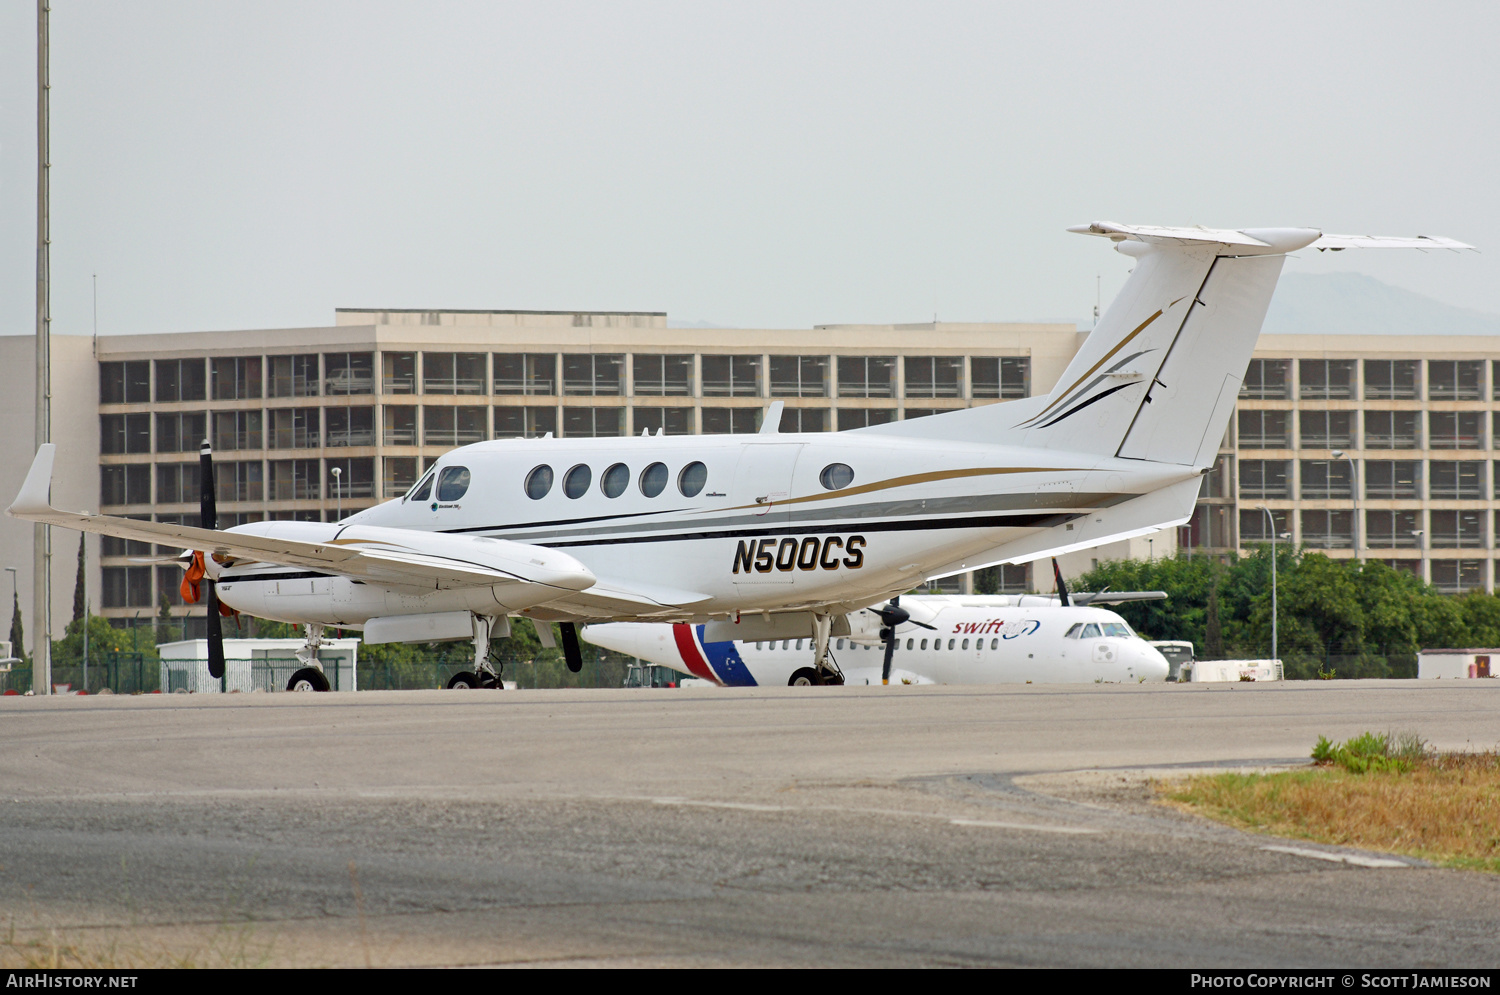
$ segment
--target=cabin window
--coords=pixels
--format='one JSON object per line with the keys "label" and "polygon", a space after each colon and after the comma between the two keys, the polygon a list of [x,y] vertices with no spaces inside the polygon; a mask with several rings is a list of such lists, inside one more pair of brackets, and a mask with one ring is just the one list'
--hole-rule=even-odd
{"label": "cabin window", "polygon": [[757,641],[755,644],[755,650],[761,650],[762,648],[763,641]]}
{"label": "cabin window", "polygon": [[471,476],[468,468],[461,466],[450,466],[442,470],[438,483],[437,492],[437,500],[441,502],[451,502],[456,501],[463,497],[470,484]]}
{"label": "cabin window", "polygon": [[629,483],[630,471],[626,465],[618,463],[608,468],[601,477],[601,489],[608,498],[616,498],[623,494]]}
{"label": "cabin window", "polygon": [[[528,496],[535,500],[545,497],[550,491],[554,478],[554,470],[548,465],[543,464],[536,467],[528,475],[525,482],[525,490]],[[425,499],[425,496],[417,496],[418,500]]]}
{"label": "cabin window", "polygon": [[592,478],[591,468],[584,464],[579,464],[570,469],[565,476],[563,487],[565,495],[571,499],[577,499],[587,492]]}
{"label": "cabin window", "polygon": [[[912,650],[913,648],[914,640],[909,637],[906,641],[906,650]],[[924,644],[925,647],[925,641]]]}
{"label": "cabin window", "polygon": [[990,649],[993,651],[998,649],[998,638],[991,639]]}
{"label": "cabin window", "polygon": [[925,651],[928,647],[928,640],[924,638],[920,642],[920,649]]}
{"label": "cabin window", "polygon": [[783,640],[781,648],[784,650],[788,650],[790,647],[790,640]]}
{"label": "cabin window", "polygon": [[678,482],[679,489],[683,496],[690,498],[697,496],[704,489],[707,474],[706,467],[702,462],[694,461],[683,468],[679,473]]}
{"label": "cabin window", "polygon": [[[436,471],[431,469],[412,489],[407,498],[413,501],[426,501],[430,494],[432,482]],[[548,485],[550,487],[550,470]]]}
{"label": "cabin window", "polygon": [[967,650],[969,647],[969,639],[963,639],[961,645],[960,649]]}
{"label": "cabin window", "polygon": [[1076,623],[1070,627],[1065,634],[1064,638],[1078,638],[1083,626],[1083,623]]}
{"label": "cabin window", "polygon": [[824,468],[820,474],[820,482],[825,489],[836,490],[848,486],[854,480],[854,472],[848,465],[840,463],[833,463]]}
{"label": "cabin window", "polygon": [[639,481],[639,487],[643,495],[649,498],[657,497],[662,493],[668,483],[669,473],[664,463],[656,462],[648,466],[641,474]]}
{"label": "cabin window", "polygon": [[949,651],[953,650],[955,645],[955,640],[949,638],[947,648]]}
{"label": "cabin window", "polygon": [[840,650],[844,650],[844,640],[839,638],[836,642],[836,649]]}
{"label": "cabin window", "polygon": [[1094,638],[1101,636],[1099,625],[1091,623],[1084,626],[1081,638]]}

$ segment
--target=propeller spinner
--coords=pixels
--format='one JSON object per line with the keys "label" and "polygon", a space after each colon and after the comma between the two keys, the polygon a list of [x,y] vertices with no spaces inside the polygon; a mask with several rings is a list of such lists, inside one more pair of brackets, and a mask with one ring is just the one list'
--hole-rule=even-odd
{"label": "propeller spinner", "polygon": [[935,627],[926,623],[912,620],[909,612],[899,606],[899,596],[891,598],[885,606],[870,609],[880,619],[882,624],[879,635],[884,647],[882,671],[882,685],[888,685],[892,661],[896,643],[895,630],[898,626],[909,621],[918,626],[935,631]]}

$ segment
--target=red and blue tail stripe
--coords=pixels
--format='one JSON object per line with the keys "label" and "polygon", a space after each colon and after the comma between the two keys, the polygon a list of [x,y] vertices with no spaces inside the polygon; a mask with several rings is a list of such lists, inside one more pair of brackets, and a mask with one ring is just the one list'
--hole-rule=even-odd
{"label": "red and blue tail stripe", "polygon": [[704,626],[676,622],[673,626],[674,639],[680,656],[690,673],[696,676],[723,686],[758,686],[756,682],[737,651],[733,641],[703,642]]}

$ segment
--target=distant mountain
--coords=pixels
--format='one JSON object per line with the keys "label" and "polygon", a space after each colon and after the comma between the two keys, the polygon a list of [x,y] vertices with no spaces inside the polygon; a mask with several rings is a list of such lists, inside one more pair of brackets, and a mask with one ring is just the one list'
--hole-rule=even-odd
{"label": "distant mountain", "polygon": [[1500,315],[1451,306],[1421,295],[1391,286],[1366,275],[1351,273],[1307,274],[1283,273],[1263,327],[1264,334],[1388,334],[1413,335],[1500,335]]}

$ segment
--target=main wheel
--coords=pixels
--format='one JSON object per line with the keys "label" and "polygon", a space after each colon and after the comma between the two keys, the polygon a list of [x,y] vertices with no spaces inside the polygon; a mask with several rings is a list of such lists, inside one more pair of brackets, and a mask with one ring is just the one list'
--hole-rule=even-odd
{"label": "main wheel", "polygon": [[315,668],[308,667],[297,670],[289,679],[286,691],[306,691],[325,692],[330,690],[327,679],[323,672]]}
{"label": "main wheel", "polygon": [[456,689],[465,690],[476,689],[481,686],[479,677],[474,672],[463,671],[454,675],[447,684],[448,689]]}
{"label": "main wheel", "polygon": [[819,684],[816,671],[811,668],[801,668],[793,673],[789,681],[789,686],[797,687],[812,686]]}

